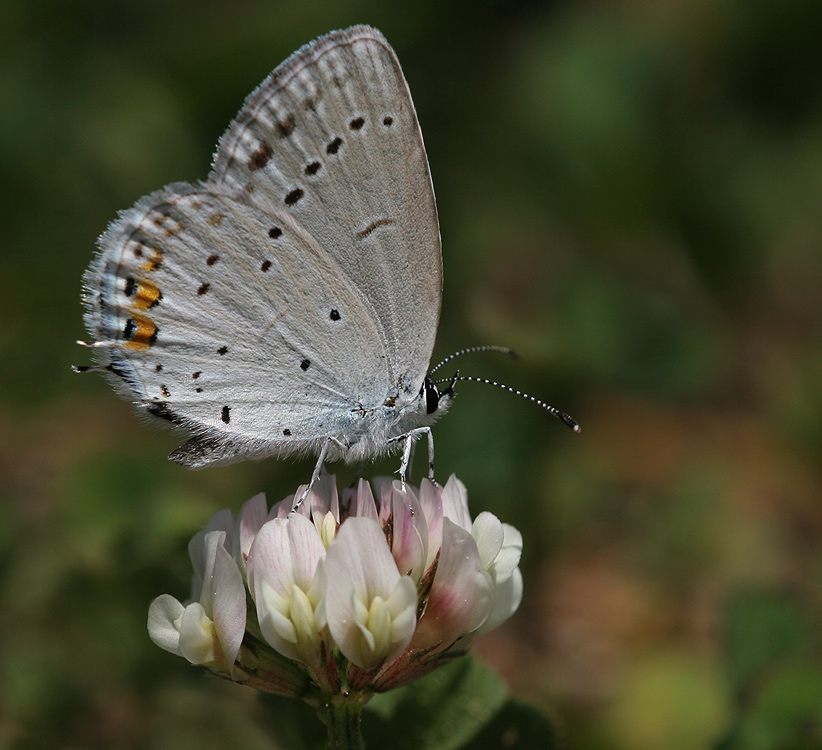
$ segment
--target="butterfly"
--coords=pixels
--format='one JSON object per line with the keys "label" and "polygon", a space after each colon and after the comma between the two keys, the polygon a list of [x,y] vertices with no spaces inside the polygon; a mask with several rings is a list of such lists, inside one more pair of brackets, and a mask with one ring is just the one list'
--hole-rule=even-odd
{"label": "butterfly", "polygon": [[[325,461],[363,462],[404,447],[400,475],[404,482],[415,438],[428,435],[429,474],[433,479],[433,444],[430,427],[452,404],[456,380],[478,380],[463,375],[436,381],[429,375],[452,357],[475,351],[512,352],[504,347],[484,346],[461,350],[428,371],[441,308],[442,260],[437,211],[425,148],[411,96],[395,53],[378,29],[356,26],[322,36],[291,55],[251,94],[219,142],[210,174],[204,182],[171,184],[144,197],[112,223],[99,240],[99,252],[84,276],[85,325],[94,340],[82,343],[90,348],[98,364],[74,369],[103,372],[145,412],[192,433],[190,439],[170,454],[171,460],[193,469],[270,456],[318,455],[311,483],[315,483]],[[570,417],[528,396],[573,427],[580,429]]]}
{"label": "butterfly", "polygon": [[97,366],[74,369],[102,371],[144,411],[190,432],[192,438],[171,453],[170,459],[190,468],[227,464],[251,458],[313,454],[319,457],[316,474],[325,460],[364,461],[390,451],[426,432],[453,400],[453,387],[441,391],[427,374],[441,308],[442,260],[436,205],[425,149],[414,106],[396,54],[377,29],[356,25],[316,39],[290,56],[250,95],[219,142],[210,173],[204,182],[171,184],[144,197],[117,218],[99,240],[99,253],[84,276],[85,321]]}

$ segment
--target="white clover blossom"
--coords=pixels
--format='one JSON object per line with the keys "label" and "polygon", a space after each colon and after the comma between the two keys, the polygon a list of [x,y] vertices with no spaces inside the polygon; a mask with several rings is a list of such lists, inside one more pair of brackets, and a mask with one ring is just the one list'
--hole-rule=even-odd
{"label": "white clover blossom", "polygon": [[333,476],[323,475],[297,510],[291,510],[302,489],[267,510],[264,497],[258,494],[244,505],[236,521],[230,511],[218,512],[188,546],[194,567],[191,602],[185,606],[167,594],[153,601],[149,614],[149,632],[156,645],[245,684],[265,690],[312,700],[347,689],[367,695],[405,684],[465,650],[474,636],[499,625],[518,608],[522,594],[522,578],[518,567],[523,543],[519,532],[486,512],[471,520],[464,485],[452,475],[443,488],[425,479],[419,488],[386,479],[344,490],[340,496]]}

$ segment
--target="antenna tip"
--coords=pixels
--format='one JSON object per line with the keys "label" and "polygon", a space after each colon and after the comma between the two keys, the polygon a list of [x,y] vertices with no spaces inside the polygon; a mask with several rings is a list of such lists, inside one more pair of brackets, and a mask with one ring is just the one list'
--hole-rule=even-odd
{"label": "antenna tip", "polygon": [[563,412],[556,411],[556,415],[577,434],[581,433],[581,426],[571,417]]}

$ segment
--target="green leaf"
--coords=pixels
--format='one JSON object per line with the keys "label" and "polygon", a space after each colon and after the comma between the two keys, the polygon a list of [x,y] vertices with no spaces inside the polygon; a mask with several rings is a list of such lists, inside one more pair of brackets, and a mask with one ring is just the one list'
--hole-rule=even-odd
{"label": "green leaf", "polygon": [[402,689],[377,696],[367,705],[363,718],[363,732],[367,748],[390,747],[394,750],[457,750],[476,750],[501,747],[534,748],[548,750],[556,745],[556,733],[549,721],[534,709],[509,699],[505,686],[489,668],[471,657],[463,657]]}

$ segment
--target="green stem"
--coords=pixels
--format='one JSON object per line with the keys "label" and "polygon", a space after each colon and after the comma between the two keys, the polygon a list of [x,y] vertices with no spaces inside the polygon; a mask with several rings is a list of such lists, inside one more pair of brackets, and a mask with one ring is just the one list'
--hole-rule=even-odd
{"label": "green stem", "polygon": [[362,703],[358,701],[344,700],[330,701],[320,709],[321,717],[326,725],[328,731],[329,747],[333,750],[366,750],[362,737],[361,728],[361,721]]}

